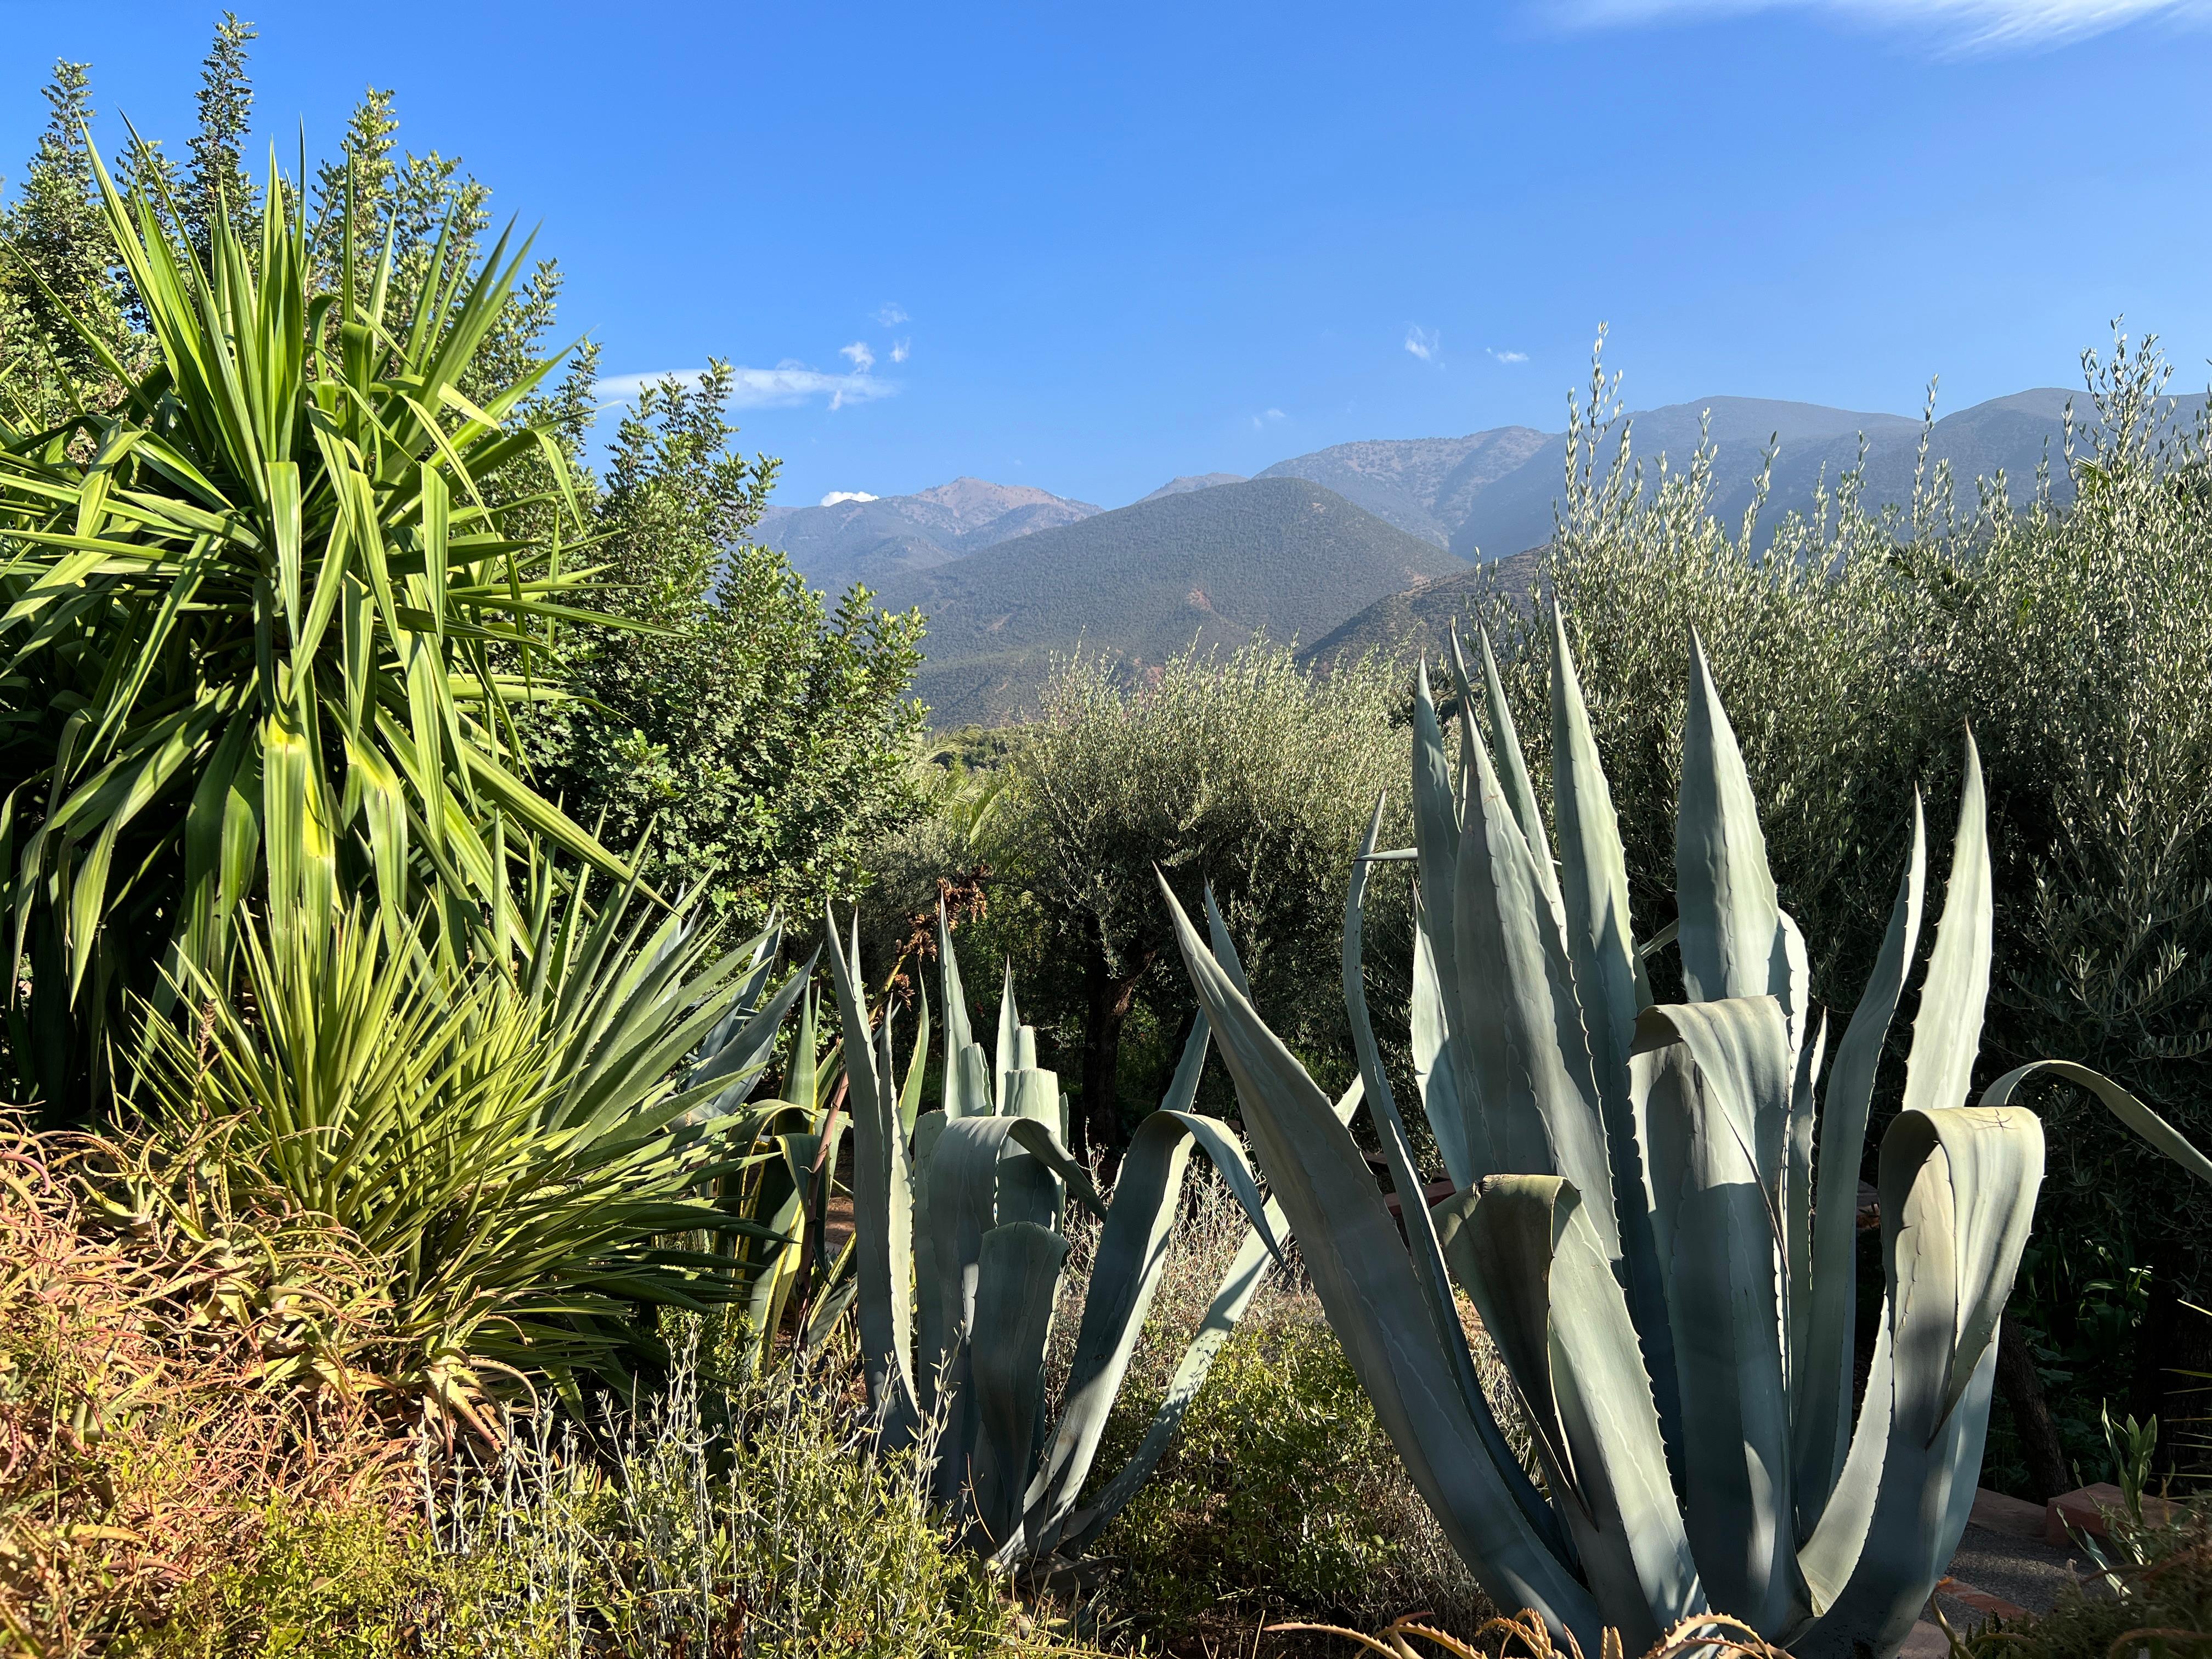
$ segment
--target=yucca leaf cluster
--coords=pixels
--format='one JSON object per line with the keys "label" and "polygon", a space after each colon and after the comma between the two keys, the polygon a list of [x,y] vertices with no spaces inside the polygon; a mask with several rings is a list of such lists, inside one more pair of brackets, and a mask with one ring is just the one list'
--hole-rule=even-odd
{"label": "yucca leaf cluster", "polygon": [[[751,1098],[811,968],[777,975],[778,930],[729,945],[687,905],[671,910],[625,887],[597,901],[538,861],[531,884],[494,911],[519,910],[520,928],[448,942],[410,928],[394,938],[367,904],[248,922],[240,933],[244,996],[224,994],[203,975],[190,981],[202,1018],[145,1018],[131,1103],[157,1141],[188,1150],[211,1123],[223,1125],[223,1164],[197,1188],[161,1188],[137,1195],[140,1206],[170,1209],[232,1186],[269,1191],[343,1233],[380,1265],[390,1311],[368,1382],[495,1438],[485,1401],[542,1374],[570,1395],[587,1378],[627,1392],[635,1372],[666,1359],[647,1308],[704,1312],[731,1304],[777,1268],[787,1240],[775,1220],[714,1199],[715,1185],[782,1152],[765,1132],[793,1115],[790,1103]],[[702,1247],[701,1237],[744,1240],[752,1251]]]}
{"label": "yucca leaf cluster", "polygon": [[[396,303],[389,226],[380,256],[346,204],[336,272],[311,256],[322,238],[273,168],[255,237],[218,215],[202,258],[182,236],[173,207],[142,189],[121,191],[94,156],[107,227],[154,347],[154,367],[134,377],[94,328],[82,340],[127,392],[112,409],[82,409],[51,430],[0,432],[0,634],[10,708],[0,808],[16,1062],[55,1106],[81,1111],[112,1051],[124,992],[156,995],[185,968],[220,975],[230,963],[240,904],[266,891],[276,917],[331,910],[341,893],[369,887],[388,922],[436,899],[480,909],[504,893],[502,824],[613,873],[623,863],[529,786],[515,768],[514,707],[553,693],[540,677],[549,631],[568,620],[602,620],[570,603],[592,573],[547,538],[520,533],[520,514],[576,514],[553,433],[520,413],[553,360],[474,398],[463,391],[527,258],[504,237],[479,265],[442,240],[406,303]],[[512,469],[544,463],[556,483],[534,495],[501,492]]]}
{"label": "yucca leaf cluster", "polygon": [[[1413,849],[1382,854],[1370,830],[1347,904],[1343,971],[1364,1082],[1399,1192],[1421,1184],[1365,1014],[1359,924],[1371,873],[1393,858],[1414,864],[1419,911],[1410,1024],[1424,1112],[1457,1194],[1432,1212],[1408,1204],[1403,1238],[1344,1125],[1176,908],[1182,952],[1233,1079],[1258,1160],[1294,1227],[1316,1289],[1383,1422],[1449,1535],[1500,1606],[1532,1608],[1593,1650],[1607,1626],[1639,1648],[1687,1617],[1725,1613],[1803,1656],[1893,1653],[1903,1641],[1966,1526],[1986,1427],[1997,1326],[2025,1240],[2044,1159],[2039,1125],[2019,1107],[1966,1104],[1990,975],[1990,890],[1978,765],[1971,744],[1948,893],[1918,1000],[1900,1110],[1882,1137],[1878,1180],[1886,1298],[1863,1409],[1852,1403],[1856,1192],[1876,1071],[1920,937],[1926,860],[1917,812],[1880,960],[1834,1048],[1812,995],[1805,944],[1779,901],[1735,734],[1693,639],[1676,837],[1676,928],[1641,940],[1634,932],[1617,822],[1564,631],[1553,615],[1553,811],[1546,823],[1486,646],[1480,685],[1458,666],[1456,769],[1424,674],[1413,714]],[[1454,1291],[1470,1296],[1510,1370],[1534,1431],[1542,1486],[1511,1456],[1472,1366]],[[1679,951],[1685,1000],[1656,1004],[1645,963],[1670,942]]]}

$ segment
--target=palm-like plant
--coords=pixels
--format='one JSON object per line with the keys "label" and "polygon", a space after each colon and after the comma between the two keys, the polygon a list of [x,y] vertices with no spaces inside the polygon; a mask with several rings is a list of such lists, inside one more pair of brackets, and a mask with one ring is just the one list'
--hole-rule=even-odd
{"label": "palm-like plant", "polygon": [[441,240],[411,306],[394,308],[390,234],[380,259],[361,257],[349,210],[342,270],[319,272],[294,194],[273,171],[256,245],[219,220],[203,264],[148,194],[121,192],[94,157],[106,220],[155,349],[155,368],[134,380],[94,329],[82,337],[129,393],[111,410],[82,410],[54,430],[0,430],[0,631],[7,717],[0,739],[0,842],[13,959],[10,1034],[18,1067],[56,1109],[83,1112],[127,992],[158,995],[180,968],[221,978],[231,963],[240,902],[266,887],[273,920],[325,912],[336,893],[373,884],[390,928],[426,899],[481,907],[505,890],[499,819],[617,875],[623,863],[526,783],[516,769],[513,705],[544,695],[542,642],[559,620],[597,618],[568,603],[591,574],[523,533],[521,515],[549,503],[508,488],[518,464],[549,463],[561,497],[568,477],[551,431],[518,415],[552,360],[474,399],[463,392],[528,252],[501,241],[474,270]]}
{"label": "palm-like plant", "polygon": [[[359,906],[241,930],[247,1005],[203,974],[192,980],[197,1021],[148,1012],[132,1083],[156,1138],[189,1147],[221,1123],[229,1175],[342,1228],[386,1264],[394,1328],[385,1377],[396,1389],[481,1428],[480,1401],[518,1373],[545,1373],[563,1389],[585,1374],[626,1389],[634,1366],[665,1357],[640,1304],[702,1311],[740,1298],[762,1264],[725,1251],[683,1248],[668,1236],[696,1232],[770,1239],[770,1229],[706,1197],[716,1180],[744,1168],[779,1103],[750,1103],[780,1024],[805,985],[806,970],[775,985],[775,931],[726,949],[683,907],[671,912],[624,887],[595,908],[536,862],[529,891],[489,909],[520,912],[525,926],[504,939],[493,928],[441,950],[411,928],[394,934]],[[174,1194],[148,1191],[140,1203],[173,1205]]]}

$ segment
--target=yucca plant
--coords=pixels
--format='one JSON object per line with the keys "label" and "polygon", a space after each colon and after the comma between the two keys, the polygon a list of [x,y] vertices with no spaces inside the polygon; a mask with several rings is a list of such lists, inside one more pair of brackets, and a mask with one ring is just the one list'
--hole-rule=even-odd
{"label": "yucca plant", "polygon": [[390,230],[380,260],[359,256],[349,207],[342,271],[319,272],[295,191],[272,170],[254,242],[218,217],[203,262],[162,201],[121,191],[94,156],[106,222],[155,348],[155,368],[133,378],[89,326],[82,338],[128,392],[113,409],[83,409],[52,431],[0,430],[0,628],[7,720],[0,724],[0,862],[6,864],[10,1036],[18,1070],[61,1113],[85,1114],[129,992],[161,998],[180,968],[220,978],[228,969],[240,902],[269,889],[273,918],[322,912],[332,893],[373,886],[388,926],[421,908],[427,893],[481,907],[501,890],[495,817],[618,877],[623,865],[519,775],[511,706],[544,695],[543,640],[558,621],[605,619],[568,603],[592,574],[523,531],[521,515],[550,503],[509,486],[516,466],[542,459],[565,489],[566,466],[549,427],[519,414],[552,361],[474,398],[464,392],[529,252],[502,240],[475,270],[454,252],[450,224],[407,311],[394,308]]}
{"label": "yucca plant", "polygon": [[[853,1103],[859,1330],[869,1391],[890,1449],[933,1435],[936,1495],[958,1516],[970,1540],[1006,1564],[1078,1551],[1120,1511],[1152,1469],[1287,1235],[1281,1208],[1261,1200],[1237,1136],[1227,1124],[1191,1110],[1210,1043],[1206,1019],[1198,1018],[1162,1106],[1139,1124],[1107,1204],[1064,1144],[1067,1109],[1054,1072],[1037,1067],[1035,1030],[1021,1023],[1009,970],[991,1054],[976,1041],[949,927],[940,911],[938,939],[943,1022],[943,1111],[918,1113],[928,1042],[927,1008],[902,1085],[894,1076],[889,1004],[880,1026],[867,1021],[860,1000],[857,939],[831,950]],[[1085,1510],[1076,1509],[1162,1274],[1193,1151],[1205,1153],[1254,1222],[1184,1355],[1143,1443]],[[1063,1409],[1056,1424],[1046,1424],[1045,1352],[1069,1246],[1062,1222],[1070,1197],[1100,1224]],[[1218,957],[1242,985],[1242,969],[1208,894]],[[1347,1118],[1360,1098],[1357,1085],[1335,1109]]]}
{"label": "yucca plant", "polygon": [[[1318,1293],[1384,1424],[1453,1543],[1500,1607],[1530,1608],[1594,1653],[1609,1626],[1638,1650],[1693,1614],[1729,1613],[1803,1657],[1895,1653],[1948,1561],[1966,1521],[1984,1443],[1999,1321],[2027,1234],[2044,1161],[2039,1123],[2019,1107],[1966,1104],[1989,977],[1990,889],[1980,775],[1970,740],[1948,896],[1918,1001],[1900,1111],[1883,1136],[1878,1174],[1887,1295],[1863,1410],[1852,1413],[1856,1192],[1876,1068],[1919,936],[1926,862],[1918,822],[1879,961],[1824,1073],[1827,1024],[1813,1006],[1804,944],[1778,901],[1745,769],[1699,647],[1692,641],[1675,857],[1682,1003],[1656,1005],[1632,925],[1615,817],[1561,622],[1553,616],[1553,825],[1544,823],[1487,647],[1480,692],[1459,665],[1460,769],[1454,779],[1425,671],[1414,708],[1414,849],[1378,854],[1370,829],[1347,902],[1343,970],[1360,1066],[1400,1193],[1421,1186],[1370,1028],[1361,975],[1360,920],[1369,876],[1388,857],[1415,861],[1419,911],[1411,1029],[1425,1115],[1457,1194],[1433,1212],[1409,1202],[1403,1241],[1365,1163],[1320,1093],[1176,907],[1182,951],[1233,1078],[1258,1159],[1293,1225]],[[1452,1297],[1454,1283],[1470,1296],[1509,1366],[1534,1431],[1542,1486],[1510,1455],[1475,1375]]]}
{"label": "yucca plant", "polygon": [[743,1165],[774,1106],[750,1103],[779,1026],[804,986],[804,970],[775,985],[776,931],[726,949],[687,904],[671,910],[623,886],[595,906],[537,861],[519,934],[487,931],[455,950],[435,949],[413,927],[394,935],[361,905],[243,929],[244,996],[200,975],[183,1019],[147,1009],[132,1102],[155,1134],[189,1146],[209,1122],[234,1125],[221,1144],[240,1179],[280,1188],[300,1211],[325,1218],[385,1263],[393,1328],[385,1381],[488,1434],[483,1398],[532,1373],[568,1392],[586,1376],[626,1391],[635,1367],[665,1358],[643,1305],[703,1311],[741,1297],[752,1265],[726,1252],[680,1247],[668,1236],[693,1233],[764,1235],[768,1230],[712,1202],[712,1183]]}

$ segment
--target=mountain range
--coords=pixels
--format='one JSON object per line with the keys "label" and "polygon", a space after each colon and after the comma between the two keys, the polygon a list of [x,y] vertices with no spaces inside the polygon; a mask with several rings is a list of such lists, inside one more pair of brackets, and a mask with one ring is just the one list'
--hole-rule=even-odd
{"label": "mountain range", "polygon": [[881,586],[877,603],[894,611],[918,605],[930,619],[916,690],[940,727],[1000,720],[1015,715],[1033,694],[1052,657],[1080,647],[1154,665],[1193,643],[1234,647],[1260,632],[1281,641],[1315,638],[1382,597],[1467,564],[1447,550],[1401,530],[1309,480],[1288,477],[1255,479],[1181,491],[1008,540],[974,555],[901,574]]}
{"label": "mountain range", "polygon": [[1100,507],[1024,486],[999,484],[965,477],[905,496],[878,497],[855,494],[831,498],[816,507],[769,508],[755,529],[757,540],[783,550],[814,585],[835,592],[859,580],[872,587],[904,573],[946,563],[1006,540],[1080,520],[1100,513]]}
{"label": "mountain range", "polygon": [[[1433,640],[1472,589],[1505,573],[1468,568],[1538,549],[1550,538],[1566,459],[1566,435],[1510,425],[1460,436],[1351,441],[1279,461],[1250,479],[1224,472],[1182,476],[1115,512],[1036,489],[966,477],[907,496],[833,495],[816,507],[769,509],[754,532],[817,586],[835,591],[861,580],[888,606],[920,605],[931,618],[917,689],[940,727],[1014,717],[1034,692],[1051,657],[1083,646],[1151,663],[1195,640],[1234,645],[1258,632],[1305,643],[1313,657],[1370,647],[1395,650]],[[1650,479],[1662,457],[1672,471],[1686,468],[1701,440],[1711,445],[1714,507],[1732,521],[1750,507],[1770,443],[1777,449],[1759,530],[1769,532],[1786,512],[1809,508],[1822,482],[1863,466],[1864,500],[1872,506],[1907,503],[1923,462],[1918,418],[1767,399],[1717,397],[1639,411],[1628,417],[1633,451]],[[2054,499],[2071,500],[2063,456],[2067,409],[2087,423],[2081,395],[2039,387],[1975,405],[1926,427],[1926,467],[1948,462],[1959,505],[1972,507],[1978,481],[2002,477],[2014,502],[2026,501],[2047,459]],[[2177,400],[2172,418],[2191,420],[2205,404],[2203,396]]]}

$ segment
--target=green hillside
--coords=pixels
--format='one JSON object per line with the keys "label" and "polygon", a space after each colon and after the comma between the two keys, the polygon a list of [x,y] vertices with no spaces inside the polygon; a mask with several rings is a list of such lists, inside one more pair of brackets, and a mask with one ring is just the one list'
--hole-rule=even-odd
{"label": "green hillside", "polygon": [[1534,549],[1509,557],[1442,574],[1379,599],[1314,642],[1301,654],[1306,662],[1323,665],[1370,652],[1409,661],[1424,655],[1433,664],[1449,659],[1450,629],[1465,624],[1484,599],[1498,592],[1525,603],[1542,573],[1543,549]]}
{"label": "green hillside", "polygon": [[885,584],[878,603],[894,610],[919,605],[928,617],[927,660],[915,684],[939,727],[1011,718],[1034,693],[1052,657],[1083,645],[1143,664],[1158,662],[1196,641],[1232,647],[1260,631],[1282,641],[1318,639],[1378,599],[1465,566],[1455,556],[1389,525],[1308,480],[1284,477],[1235,483],[1160,497],[1070,525],[1037,532],[935,568],[909,573]]}

